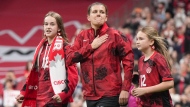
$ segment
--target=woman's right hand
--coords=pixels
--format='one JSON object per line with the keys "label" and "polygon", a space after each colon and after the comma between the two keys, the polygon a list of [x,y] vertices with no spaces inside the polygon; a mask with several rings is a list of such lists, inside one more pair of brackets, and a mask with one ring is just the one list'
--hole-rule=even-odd
{"label": "woman's right hand", "polygon": [[16,98],[17,102],[22,103],[24,99],[24,96],[21,94],[19,94]]}
{"label": "woman's right hand", "polygon": [[108,34],[104,34],[104,36],[103,34],[100,38],[99,35],[95,38],[91,44],[92,49],[96,49],[102,45],[108,38]]}

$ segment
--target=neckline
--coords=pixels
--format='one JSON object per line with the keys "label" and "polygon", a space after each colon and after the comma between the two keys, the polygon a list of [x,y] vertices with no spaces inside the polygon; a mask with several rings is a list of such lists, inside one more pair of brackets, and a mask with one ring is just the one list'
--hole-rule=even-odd
{"label": "neckline", "polygon": [[51,44],[47,43],[47,46],[51,46]]}
{"label": "neckline", "polygon": [[145,55],[143,61],[146,62],[150,59],[155,55],[156,51],[155,51],[149,56],[151,57],[148,57],[145,61]]}

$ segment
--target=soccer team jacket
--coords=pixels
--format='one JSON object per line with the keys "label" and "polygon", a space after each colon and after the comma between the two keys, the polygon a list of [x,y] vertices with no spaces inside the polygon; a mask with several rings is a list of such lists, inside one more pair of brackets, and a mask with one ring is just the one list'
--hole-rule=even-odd
{"label": "soccer team jacket", "polygon": [[[81,31],[77,36],[69,51],[66,59],[67,63],[68,64],[77,63],[75,62],[80,62],[81,69],[80,72],[83,89],[84,98],[88,100],[96,100],[104,96],[108,97],[112,96],[116,96],[120,94],[121,90],[124,90],[129,91],[131,84],[132,74],[134,62],[134,56],[129,39],[125,36],[121,35],[118,31],[108,27],[106,23],[101,27],[101,28],[96,31],[96,35],[93,28]],[[96,50],[92,49],[91,44],[95,38],[99,35],[100,38],[103,34],[108,34],[109,36],[106,42],[102,44],[99,48],[95,49]],[[122,71],[121,64],[121,60],[123,65],[124,73],[124,81],[122,81],[121,72]]]}

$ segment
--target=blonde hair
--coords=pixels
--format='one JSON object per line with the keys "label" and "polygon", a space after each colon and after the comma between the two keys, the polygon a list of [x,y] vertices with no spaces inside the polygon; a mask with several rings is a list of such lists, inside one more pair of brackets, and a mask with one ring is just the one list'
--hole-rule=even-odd
{"label": "blonde hair", "polygon": [[160,36],[159,36],[158,32],[155,28],[148,26],[144,27],[140,30],[140,31],[146,34],[148,38],[154,40],[154,42],[153,46],[154,46],[156,51],[163,55],[166,60],[167,63],[170,69],[171,69],[170,58],[170,56],[167,50],[167,46],[166,48],[167,45],[164,38]]}
{"label": "blonde hair", "polygon": [[59,35],[66,41],[64,42],[68,42],[68,40],[64,27],[61,15],[60,15],[57,13],[53,11],[49,11],[45,16],[44,19],[48,16],[50,16],[56,19],[56,24],[57,22],[58,28],[61,30],[59,31],[57,32],[61,34]]}

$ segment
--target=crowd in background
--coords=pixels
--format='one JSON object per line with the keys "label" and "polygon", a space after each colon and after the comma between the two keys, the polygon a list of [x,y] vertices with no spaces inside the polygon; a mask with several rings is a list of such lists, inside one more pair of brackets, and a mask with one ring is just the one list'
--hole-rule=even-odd
{"label": "crowd in background", "polygon": [[127,18],[125,23],[118,29],[121,31],[133,41],[132,44],[134,50],[136,63],[141,55],[135,47],[135,38],[136,32],[140,27],[147,26],[152,26],[156,28],[159,32],[159,35],[165,38],[166,42],[168,46],[168,51],[171,57],[172,68],[171,72],[174,79],[174,88],[170,89],[171,96],[175,107],[189,107],[190,105],[190,1],[188,0],[152,0],[152,7],[145,7],[141,8],[137,7],[132,11],[131,16],[130,18]]}
{"label": "crowd in background", "polygon": [[[152,7],[134,7],[133,11],[130,13],[130,17],[126,18],[126,22],[117,29],[127,36],[133,42],[131,42],[135,56],[135,64],[137,65],[138,60],[142,54],[136,49],[135,42],[135,36],[138,29],[144,26],[153,26],[159,31],[159,35],[164,37],[168,46],[168,51],[171,57],[172,69],[171,68],[172,75],[174,79],[174,88],[170,89],[170,93],[175,107],[190,107],[190,1],[188,0],[152,0]],[[31,62],[32,61],[28,61],[26,67],[26,71],[24,71],[23,77],[16,78],[14,72],[10,70],[2,81],[0,81],[3,86],[3,90],[20,90],[24,82],[27,77],[30,70]],[[74,94],[73,93],[74,102],[70,104],[70,107],[85,107],[85,102],[82,96],[82,86],[79,77],[79,81]],[[75,36],[72,38],[74,39],[77,34],[83,29],[89,28],[89,24],[84,24],[81,29],[78,29]],[[3,92],[1,92],[1,99],[0,104],[3,104]],[[77,62],[79,73],[80,75],[80,68]],[[16,107],[21,105],[15,104]],[[113,27],[113,25],[109,25]],[[72,45],[72,39],[71,42]]]}

